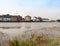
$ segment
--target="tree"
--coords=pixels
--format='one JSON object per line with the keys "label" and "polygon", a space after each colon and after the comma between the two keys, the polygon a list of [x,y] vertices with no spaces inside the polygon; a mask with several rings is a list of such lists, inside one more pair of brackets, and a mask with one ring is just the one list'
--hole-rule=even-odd
{"label": "tree", "polygon": [[59,22],[60,22],[60,19],[56,20]]}

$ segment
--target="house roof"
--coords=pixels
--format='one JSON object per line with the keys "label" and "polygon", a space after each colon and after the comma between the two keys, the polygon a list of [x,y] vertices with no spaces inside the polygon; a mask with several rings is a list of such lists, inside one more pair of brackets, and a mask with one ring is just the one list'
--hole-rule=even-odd
{"label": "house roof", "polygon": [[32,18],[30,17],[32,16],[26,15],[28,16],[24,16],[27,17]]}
{"label": "house roof", "polygon": [[9,17],[7,18],[12,17],[23,17],[19,15],[12,15],[6,14],[8,15],[0,15],[0,17]]}

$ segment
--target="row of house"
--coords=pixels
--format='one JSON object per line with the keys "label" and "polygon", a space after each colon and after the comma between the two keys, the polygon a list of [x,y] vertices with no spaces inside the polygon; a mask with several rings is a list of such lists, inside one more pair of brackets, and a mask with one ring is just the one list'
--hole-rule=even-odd
{"label": "row of house", "polygon": [[14,22],[12,21],[16,22],[29,21],[30,22],[31,21],[40,22],[45,21],[49,21],[49,19],[48,18],[44,18],[44,19],[40,17],[34,17],[32,20],[31,16],[27,15],[27,17],[26,15],[24,19],[22,16],[18,15],[12,15],[6,14],[8,15],[0,15],[0,21],[7,22],[11,22],[9,21]]}
{"label": "row of house", "polygon": [[0,15],[0,21],[21,21],[22,20],[22,16],[18,15],[12,15],[6,14],[8,15]]}

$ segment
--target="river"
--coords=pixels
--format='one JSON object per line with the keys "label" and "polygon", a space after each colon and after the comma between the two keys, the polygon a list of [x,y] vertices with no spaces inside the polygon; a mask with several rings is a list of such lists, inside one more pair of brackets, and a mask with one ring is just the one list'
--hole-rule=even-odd
{"label": "river", "polygon": [[50,36],[56,35],[60,35],[60,23],[58,22],[30,22],[32,23],[28,22],[30,23],[26,22],[15,22],[17,23],[11,22],[0,22],[0,32],[6,33],[7,34],[11,36],[22,35],[25,31],[29,31],[27,32],[32,31],[38,33],[42,33],[52,35]]}

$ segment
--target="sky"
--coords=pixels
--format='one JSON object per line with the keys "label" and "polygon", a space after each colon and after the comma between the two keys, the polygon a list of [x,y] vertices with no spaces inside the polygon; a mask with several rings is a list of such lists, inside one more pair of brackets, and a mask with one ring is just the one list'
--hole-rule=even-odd
{"label": "sky", "polygon": [[38,17],[39,16],[43,18],[56,19],[60,19],[60,0],[0,0],[0,14],[9,14],[16,15],[20,15],[24,17],[24,16],[29,15],[33,17],[36,16]]}

